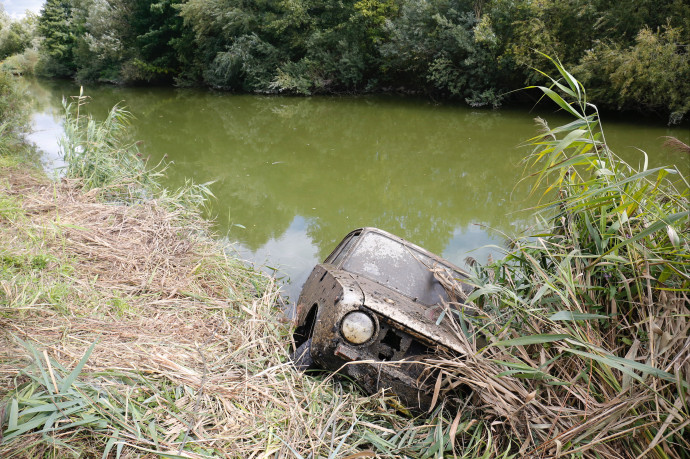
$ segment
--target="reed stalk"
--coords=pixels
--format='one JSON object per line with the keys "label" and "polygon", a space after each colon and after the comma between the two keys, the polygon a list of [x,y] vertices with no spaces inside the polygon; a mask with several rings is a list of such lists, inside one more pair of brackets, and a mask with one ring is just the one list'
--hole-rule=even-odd
{"label": "reed stalk", "polygon": [[[540,193],[545,201],[535,212],[539,231],[510,241],[504,257],[485,266],[475,266],[469,306],[480,314],[463,318],[471,323],[472,333],[462,337],[468,345],[467,356],[437,360],[434,364],[441,369],[444,389],[463,384],[476,389],[466,409],[457,415],[461,419],[478,419],[494,432],[495,455],[508,451],[521,457],[690,457],[690,406],[687,399],[690,386],[690,256],[688,183],[675,167],[648,167],[647,154],[639,171],[623,161],[608,147],[597,107],[587,102],[586,89],[555,60],[558,78],[546,75],[551,85],[537,88],[573,118],[572,122],[551,129],[545,120],[536,119],[541,132],[527,142],[533,149],[525,161],[533,193]],[[476,336],[483,336],[489,344],[476,350]]]}

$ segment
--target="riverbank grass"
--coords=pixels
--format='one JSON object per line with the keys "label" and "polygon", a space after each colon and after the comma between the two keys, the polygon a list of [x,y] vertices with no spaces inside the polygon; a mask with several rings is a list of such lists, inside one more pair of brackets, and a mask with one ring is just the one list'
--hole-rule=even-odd
{"label": "riverbank grass", "polygon": [[[190,203],[203,196],[203,187],[191,187],[171,193],[154,183],[159,170],[118,169],[139,160],[135,146],[125,143],[122,130],[76,114],[80,98],[66,119],[68,138],[61,144],[66,157],[72,154],[75,164],[58,183],[4,156],[0,171],[0,344],[0,418],[3,422],[0,454],[4,457],[176,457],[342,455],[360,452],[368,437],[389,436],[409,421],[388,408],[383,397],[362,397],[351,383],[330,381],[296,372],[288,360],[291,327],[281,316],[276,282],[231,256],[225,247],[211,237],[206,223]],[[102,160],[104,154],[123,156],[127,161]],[[124,115],[116,106],[109,119],[116,121]]]}
{"label": "riverbank grass", "polygon": [[[640,170],[628,165],[609,149],[596,106],[588,104],[585,88],[556,62],[559,75],[540,91],[573,117],[573,122],[553,128],[538,118],[539,134],[528,141],[533,150],[524,162],[535,193],[542,195],[543,203],[537,211],[537,231],[509,241],[505,257],[486,266],[476,266],[473,281],[476,288],[467,301],[477,315],[465,317],[473,326],[466,338],[470,351],[477,336],[483,335],[491,344],[462,358],[438,362],[444,383],[451,387],[462,384],[477,388],[471,407],[495,432],[497,455],[508,448],[526,457],[688,458],[690,453],[690,209],[690,185],[674,167],[648,167],[645,152]],[[690,147],[675,140],[670,145],[690,154]]]}

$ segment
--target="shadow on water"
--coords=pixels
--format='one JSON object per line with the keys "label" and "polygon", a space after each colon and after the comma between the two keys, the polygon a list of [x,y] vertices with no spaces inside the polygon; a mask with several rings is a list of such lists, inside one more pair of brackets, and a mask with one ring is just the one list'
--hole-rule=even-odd
{"label": "shadow on water", "polygon": [[[235,243],[240,256],[275,268],[293,281],[285,291],[294,300],[314,264],[326,257],[345,234],[358,226],[377,226],[412,241],[461,265],[468,254],[484,262],[490,253],[498,256],[496,249],[480,248],[489,244],[502,245],[503,233],[514,234],[526,225],[524,209],[537,203],[536,198],[527,198],[527,183],[517,184],[524,173],[521,159],[527,151],[517,145],[535,132],[532,114],[519,108],[495,111],[432,104],[424,100],[380,96],[299,98],[240,95],[188,89],[154,88],[87,87],[84,92],[93,98],[88,110],[97,118],[103,118],[111,106],[122,101],[134,115],[132,138],[142,141],[141,152],[156,163],[165,155],[176,164],[169,169],[168,184],[174,188],[190,178],[198,183],[215,181],[211,188],[217,199],[211,204],[210,216],[215,218],[217,231]],[[637,145],[647,150],[655,164],[679,163],[684,159],[660,151],[660,135],[675,135],[690,143],[690,133],[661,127],[612,122],[606,126],[610,144],[634,164],[642,154],[626,145]],[[78,94],[79,87],[65,82],[29,81],[30,92],[37,100],[37,113],[61,113],[62,94]],[[555,125],[568,121],[561,114],[539,113]]]}

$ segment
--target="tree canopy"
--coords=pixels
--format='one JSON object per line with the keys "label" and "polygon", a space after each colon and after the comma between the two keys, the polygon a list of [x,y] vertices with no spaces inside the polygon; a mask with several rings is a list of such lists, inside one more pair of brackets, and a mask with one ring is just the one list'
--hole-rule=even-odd
{"label": "tree canopy", "polygon": [[40,16],[38,31],[42,37],[40,69],[44,74],[118,83],[172,83],[180,85],[201,85],[241,92],[313,94],[397,90],[461,100],[475,106],[501,104],[510,90],[544,79],[536,70],[548,66],[540,51],[557,58],[593,89],[595,102],[612,108],[655,111],[679,121],[690,108],[690,4],[682,0],[624,0],[617,2],[596,0],[264,0],[47,0]]}

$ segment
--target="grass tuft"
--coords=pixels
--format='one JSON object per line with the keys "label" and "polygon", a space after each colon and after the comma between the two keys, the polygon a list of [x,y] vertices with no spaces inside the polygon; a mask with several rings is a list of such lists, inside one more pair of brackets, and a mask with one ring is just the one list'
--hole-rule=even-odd
{"label": "grass tuft", "polygon": [[587,103],[585,88],[558,63],[554,62],[560,76],[550,79],[552,86],[538,88],[575,119],[569,124],[553,128],[540,119],[540,133],[528,141],[534,150],[526,159],[534,193],[543,193],[546,200],[536,215],[540,232],[513,240],[503,259],[475,268],[473,282],[476,288],[468,303],[479,315],[467,317],[476,335],[463,337],[471,350],[476,336],[483,335],[490,344],[461,358],[436,360],[446,387],[464,384],[476,389],[469,406],[488,428],[482,434],[485,444],[494,441],[491,456],[508,451],[521,457],[689,457],[690,445],[690,350],[688,334],[690,327],[690,213],[688,183],[674,167],[662,167],[634,169],[609,150],[596,106]]}

